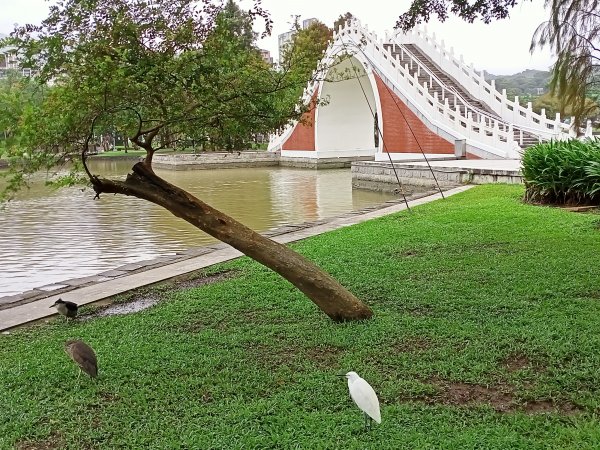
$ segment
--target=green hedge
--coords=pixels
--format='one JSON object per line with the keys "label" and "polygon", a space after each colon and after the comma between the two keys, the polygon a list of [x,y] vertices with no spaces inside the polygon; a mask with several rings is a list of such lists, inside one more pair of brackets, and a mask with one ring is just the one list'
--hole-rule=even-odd
{"label": "green hedge", "polygon": [[536,145],[525,150],[522,161],[524,182],[526,187],[525,201],[533,203],[543,203],[577,205],[600,205],[600,139],[591,140],[585,141],[572,140],[566,141],[552,141]]}

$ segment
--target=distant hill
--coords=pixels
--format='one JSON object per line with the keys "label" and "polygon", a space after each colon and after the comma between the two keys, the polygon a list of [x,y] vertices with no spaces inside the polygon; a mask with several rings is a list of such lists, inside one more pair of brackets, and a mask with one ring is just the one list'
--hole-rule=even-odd
{"label": "distant hill", "polygon": [[548,84],[551,76],[549,71],[529,69],[519,73],[511,75],[496,75],[484,72],[484,76],[487,81],[495,80],[497,90],[501,92],[502,89],[506,89],[508,98],[516,96],[523,96],[527,95],[538,96],[543,94],[548,91]]}

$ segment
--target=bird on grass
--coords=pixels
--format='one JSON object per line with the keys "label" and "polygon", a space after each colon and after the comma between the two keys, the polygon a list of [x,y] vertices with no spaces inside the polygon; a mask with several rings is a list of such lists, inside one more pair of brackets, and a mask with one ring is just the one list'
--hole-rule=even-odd
{"label": "bird on grass", "polygon": [[348,386],[351,397],[355,403],[364,414],[365,418],[365,429],[370,430],[372,420],[376,421],[378,424],[381,423],[381,418],[378,398],[373,388],[362,378],[355,372],[352,371],[345,374],[339,375],[348,378]]}
{"label": "bird on grass", "polygon": [[75,302],[65,301],[60,298],[49,308],[55,307],[59,313],[65,317],[67,322],[69,318],[76,318],[78,311],[78,306]]}
{"label": "bird on grass", "polygon": [[65,346],[64,347],[66,352],[73,361],[79,366],[80,370],[78,376],[79,379],[82,370],[92,378],[97,377],[98,369],[96,354],[92,348],[81,340],[70,340],[65,342]]}

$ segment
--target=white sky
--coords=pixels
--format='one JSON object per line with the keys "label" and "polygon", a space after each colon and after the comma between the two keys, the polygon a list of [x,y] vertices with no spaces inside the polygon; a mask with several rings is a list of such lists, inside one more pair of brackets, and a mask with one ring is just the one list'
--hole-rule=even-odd
{"label": "white sky", "polygon": [[[447,47],[453,46],[457,55],[463,54],[466,63],[472,63],[478,71],[482,69],[495,74],[512,74],[527,69],[547,70],[554,60],[548,49],[538,50],[532,55],[529,51],[531,38],[537,26],[548,18],[548,14],[543,7],[543,0],[522,0],[524,4],[514,7],[510,18],[486,25],[481,23],[469,24],[458,19],[452,18],[442,24],[431,20],[428,28],[430,32],[435,31],[438,41],[443,39]],[[330,27],[341,14],[349,11],[382,38],[385,30],[392,30],[398,16],[409,8],[410,0],[403,0],[392,2],[388,0],[262,0],[263,7],[269,11],[274,22],[273,35],[259,42],[259,46],[271,51],[272,56],[278,58],[277,35],[290,29],[291,15],[298,14],[304,19],[316,17]],[[49,3],[47,0],[0,0],[0,33],[9,33],[15,24],[38,23],[46,17]],[[242,7],[249,4],[247,0],[241,0]]]}

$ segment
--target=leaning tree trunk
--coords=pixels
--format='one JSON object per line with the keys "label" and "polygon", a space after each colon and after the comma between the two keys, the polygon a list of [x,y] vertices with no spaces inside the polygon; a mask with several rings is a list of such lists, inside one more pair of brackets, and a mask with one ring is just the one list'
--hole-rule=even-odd
{"label": "leaning tree trunk", "polygon": [[147,200],[165,208],[174,214],[221,241],[226,243],[281,275],[305,294],[326,314],[334,321],[342,321],[366,319],[372,317],[372,311],[331,276],[307,259],[286,246],[265,237],[208,205],[184,190],[167,182],[156,175],[147,164],[140,162],[133,167],[133,173],[129,174],[124,182],[99,178],[93,176],[91,180],[97,195],[104,193],[119,193]]}

